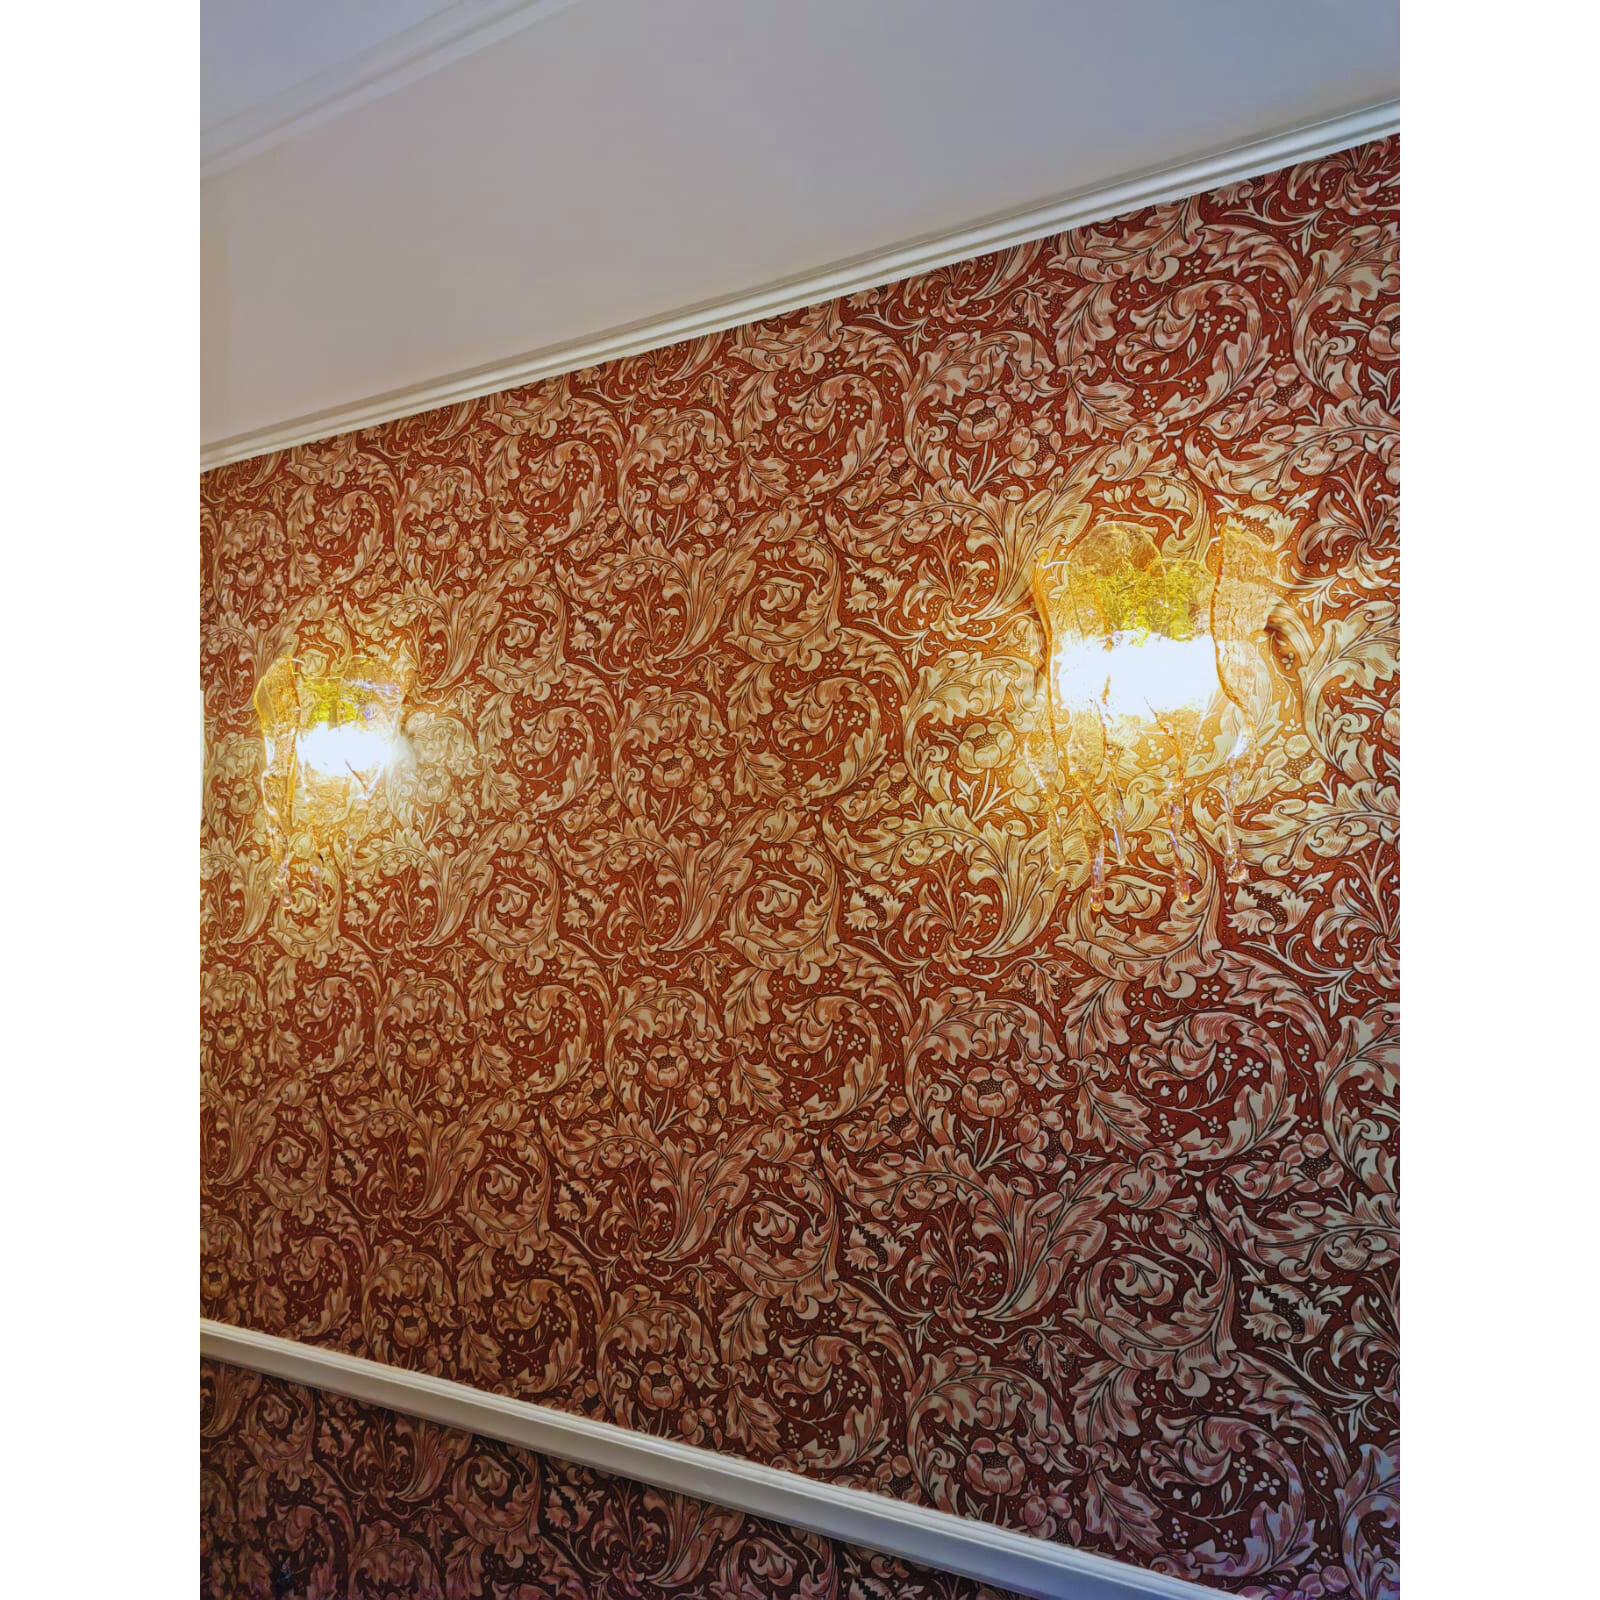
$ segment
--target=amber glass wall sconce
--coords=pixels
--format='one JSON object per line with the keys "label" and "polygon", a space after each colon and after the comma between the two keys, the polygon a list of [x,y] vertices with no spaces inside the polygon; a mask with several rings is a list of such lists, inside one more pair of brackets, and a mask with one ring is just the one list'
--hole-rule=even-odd
{"label": "amber glass wall sconce", "polygon": [[295,656],[283,656],[262,677],[253,697],[267,755],[261,788],[281,884],[286,884],[291,861],[308,847],[313,873],[348,856],[349,843],[395,754],[410,667],[371,656],[353,657],[334,669],[318,670]]}
{"label": "amber glass wall sconce", "polygon": [[1233,816],[1237,785],[1254,758],[1259,735],[1255,708],[1271,700],[1269,619],[1277,602],[1270,548],[1258,536],[1233,522],[1178,551],[1160,549],[1146,529],[1108,521],[1040,553],[1033,573],[1033,594],[1047,632],[1043,701],[1023,742],[1028,766],[1043,797],[1051,867],[1065,875],[1077,844],[1088,858],[1091,909],[1103,907],[1108,854],[1125,863],[1135,835],[1146,831],[1170,838],[1174,894],[1181,904],[1195,892],[1182,850],[1185,817],[1196,791],[1211,784],[1220,791],[1221,852],[1227,877],[1236,881],[1245,875]]}

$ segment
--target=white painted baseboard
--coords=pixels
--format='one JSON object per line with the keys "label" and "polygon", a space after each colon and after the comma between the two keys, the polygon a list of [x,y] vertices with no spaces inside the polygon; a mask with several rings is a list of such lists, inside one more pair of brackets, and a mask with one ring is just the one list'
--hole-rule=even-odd
{"label": "white painted baseboard", "polygon": [[1214,1600],[1218,1591],[1055,1543],[859,1490],[850,1489],[406,1370],[202,1319],[201,1356],[377,1405],[890,1555],[1043,1600],[1133,1600],[1137,1597]]}
{"label": "white painted baseboard", "polygon": [[201,449],[201,470],[370,426],[699,337],[920,274],[959,261],[1115,217],[1145,206],[1177,200],[1388,136],[1399,129],[1399,103],[1388,102],[1368,108],[1061,197],[969,227],[821,269],[729,299],[691,307],[579,341],[558,345],[215,442]]}

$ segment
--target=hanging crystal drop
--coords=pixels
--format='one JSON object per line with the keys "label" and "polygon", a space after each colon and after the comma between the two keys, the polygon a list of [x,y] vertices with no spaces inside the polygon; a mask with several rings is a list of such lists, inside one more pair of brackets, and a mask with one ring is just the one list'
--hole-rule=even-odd
{"label": "hanging crystal drop", "polygon": [[1111,809],[1111,828],[1113,848],[1119,865],[1126,865],[1126,843],[1128,827],[1124,799],[1120,785],[1113,782],[1113,797]]}
{"label": "hanging crystal drop", "polygon": [[1109,813],[1113,848],[1119,865],[1126,865],[1126,850],[1128,827],[1123,791],[1116,772],[1115,746],[1102,710],[1101,728],[1103,744],[1103,762],[1105,776],[1111,799]]}
{"label": "hanging crystal drop", "polygon": [[1067,871],[1067,856],[1060,816],[1060,808],[1053,794],[1046,800],[1048,859],[1051,871],[1059,876]]}
{"label": "hanging crystal drop", "polygon": [[1048,868],[1057,878],[1065,874],[1068,864],[1061,813],[1059,777],[1054,769],[1047,770],[1039,760],[1041,753],[1037,732],[1025,738],[1023,745],[1023,757],[1038,793],[1044,817]]}
{"label": "hanging crystal drop", "polygon": [[1097,833],[1091,857],[1091,874],[1090,907],[1092,912],[1099,913],[1104,909],[1106,856],[1104,833]]}
{"label": "hanging crystal drop", "polygon": [[1225,872],[1228,881],[1238,883],[1246,881],[1248,872],[1242,857],[1235,818],[1237,791],[1237,767],[1230,763],[1227,772],[1223,795],[1223,835]]}
{"label": "hanging crystal drop", "polygon": [[1193,891],[1181,849],[1182,826],[1181,821],[1181,796],[1177,787],[1173,786],[1168,792],[1166,799],[1167,820],[1173,857],[1174,888],[1177,901],[1181,904],[1189,904]]}

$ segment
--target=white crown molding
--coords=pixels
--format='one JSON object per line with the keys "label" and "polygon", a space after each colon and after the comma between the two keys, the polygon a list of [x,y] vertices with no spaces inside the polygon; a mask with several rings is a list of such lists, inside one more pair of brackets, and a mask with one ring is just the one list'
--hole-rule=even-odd
{"label": "white crown molding", "polygon": [[1043,1600],[1215,1600],[1216,1590],[1059,1544],[860,1490],[850,1489],[406,1370],[203,1319],[201,1356],[358,1400],[719,1505]]}
{"label": "white crown molding", "polygon": [[314,127],[429,74],[458,59],[566,8],[576,0],[458,0],[447,8],[371,48],[221,122],[201,130],[201,177],[206,180]]}
{"label": "white crown molding", "polygon": [[1391,135],[1400,129],[1399,103],[1390,101],[1061,197],[971,226],[833,265],[729,299],[704,303],[578,341],[569,342],[218,441],[201,448],[201,471],[315,441],[689,340],[920,274],[965,259],[1106,220],[1146,206],[1178,200]]}

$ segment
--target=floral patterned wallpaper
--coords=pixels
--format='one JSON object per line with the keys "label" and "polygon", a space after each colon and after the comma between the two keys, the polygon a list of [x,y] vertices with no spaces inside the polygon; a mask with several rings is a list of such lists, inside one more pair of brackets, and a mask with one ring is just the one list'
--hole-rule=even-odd
{"label": "floral patterned wallpaper", "polygon": [[[206,1314],[1005,1525],[1254,1596],[1397,1593],[1397,142],[1392,140],[721,335],[212,472],[203,481],[203,669],[210,740],[204,823],[203,1303]],[[1055,882],[1011,723],[1042,654],[1027,578],[1034,550],[1068,520],[1113,513],[1163,539],[1199,519],[1241,514],[1273,539],[1301,630],[1292,671],[1301,725],[1269,751],[1238,800],[1247,882],[1221,876],[1214,820],[1197,801],[1184,852],[1198,895],[1175,905],[1165,838],[1147,833],[1091,914],[1080,865]],[[411,654],[407,764],[385,780],[347,871],[277,885],[259,793],[252,687],[277,655],[381,647]]]}
{"label": "floral patterned wallpaper", "polygon": [[218,1363],[202,1362],[201,1600],[477,1600],[869,1600],[1007,1600],[1001,1591],[552,1459]]}

